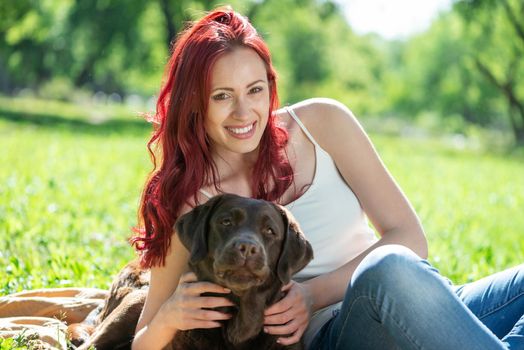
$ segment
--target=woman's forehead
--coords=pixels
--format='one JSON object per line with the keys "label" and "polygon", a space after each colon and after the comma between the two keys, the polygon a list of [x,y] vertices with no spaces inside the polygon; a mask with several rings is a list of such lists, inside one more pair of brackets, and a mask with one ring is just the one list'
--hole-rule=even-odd
{"label": "woman's forehead", "polygon": [[226,87],[233,88],[243,88],[259,80],[267,83],[267,73],[265,63],[253,49],[247,48],[237,48],[230,52],[226,53],[219,58],[212,67],[211,76],[211,89]]}

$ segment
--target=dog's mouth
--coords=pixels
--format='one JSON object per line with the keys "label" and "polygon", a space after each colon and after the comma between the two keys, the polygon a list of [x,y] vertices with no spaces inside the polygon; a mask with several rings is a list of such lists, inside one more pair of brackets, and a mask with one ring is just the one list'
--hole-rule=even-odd
{"label": "dog's mouth", "polygon": [[215,275],[218,280],[217,282],[221,285],[234,291],[241,291],[262,285],[267,279],[270,273],[270,270],[266,265],[259,269],[253,270],[246,266],[238,266],[237,266],[215,267]]}

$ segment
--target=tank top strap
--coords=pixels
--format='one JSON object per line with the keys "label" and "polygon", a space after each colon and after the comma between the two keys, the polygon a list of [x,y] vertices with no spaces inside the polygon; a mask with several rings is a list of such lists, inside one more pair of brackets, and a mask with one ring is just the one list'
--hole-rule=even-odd
{"label": "tank top strap", "polygon": [[316,149],[320,148],[318,144],[310,133],[302,122],[298,117],[294,110],[287,106],[283,108],[292,116],[292,117],[310,141],[314,144]]}
{"label": "tank top strap", "polygon": [[202,189],[199,189],[199,192],[209,199],[211,199],[213,196],[208,192]]}

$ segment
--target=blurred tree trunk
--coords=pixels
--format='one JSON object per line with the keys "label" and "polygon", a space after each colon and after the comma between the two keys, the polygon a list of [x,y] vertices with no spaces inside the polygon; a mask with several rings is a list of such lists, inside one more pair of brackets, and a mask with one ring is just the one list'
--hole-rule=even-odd
{"label": "blurred tree trunk", "polygon": [[472,54],[474,63],[480,74],[501,92],[507,104],[510,124],[517,144],[524,145],[524,97],[522,93],[524,86],[524,37],[524,0],[463,0],[458,2],[456,6],[469,26],[471,37],[474,43]]}
{"label": "blurred tree trunk", "polygon": [[502,92],[508,103],[508,110],[510,121],[516,141],[520,144],[524,144],[524,105],[519,99],[517,95],[515,80],[513,74],[513,69],[512,69],[520,58],[514,57],[514,64],[509,67],[504,81],[499,81],[494,74],[480,59],[476,58],[475,63],[480,72],[495,86]]}
{"label": "blurred tree trunk", "polygon": [[182,17],[183,10],[181,5],[181,1],[160,0],[160,5],[166,24],[166,43],[169,50],[176,39],[176,35],[178,31],[177,23],[182,23],[183,19]]}

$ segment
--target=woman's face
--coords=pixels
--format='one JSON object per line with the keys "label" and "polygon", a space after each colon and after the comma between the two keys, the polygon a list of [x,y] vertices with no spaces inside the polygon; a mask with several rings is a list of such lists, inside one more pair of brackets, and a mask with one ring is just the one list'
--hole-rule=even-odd
{"label": "woman's face", "polygon": [[226,157],[227,153],[245,154],[256,151],[268,121],[270,98],[266,67],[263,61],[254,50],[247,48],[237,48],[230,52],[225,54],[218,59],[212,68],[211,75],[211,87],[206,118],[204,124],[206,132],[211,142],[212,151]]}

